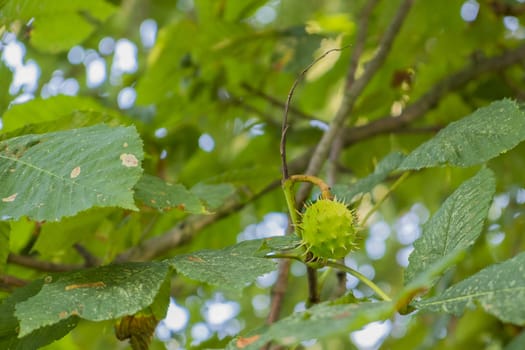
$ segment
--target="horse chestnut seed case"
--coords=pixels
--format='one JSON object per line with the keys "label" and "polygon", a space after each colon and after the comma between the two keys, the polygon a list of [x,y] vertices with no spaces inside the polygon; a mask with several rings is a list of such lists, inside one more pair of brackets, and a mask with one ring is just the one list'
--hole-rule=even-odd
{"label": "horse chestnut seed case", "polygon": [[344,203],[336,200],[326,199],[320,199],[313,203],[308,205],[302,215],[302,219],[299,228],[303,244],[306,248],[307,253],[310,252],[314,258],[323,259],[339,259],[344,257],[357,247],[357,219],[354,211],[350,210]]}

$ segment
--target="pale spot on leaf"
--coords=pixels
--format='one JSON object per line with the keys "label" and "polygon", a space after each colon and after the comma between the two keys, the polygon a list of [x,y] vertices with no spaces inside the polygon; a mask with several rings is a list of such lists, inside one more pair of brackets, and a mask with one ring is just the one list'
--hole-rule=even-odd
{"label": "pale spot on leaf", "polygon": [[134,167],[138,166],[139,162],[135,155],[131,154],[123,153],[120,157],[121,160],[123,165],[127,167]]}
{"label": "pale spot on leaf", "polygon": [[204,260],[199,257],[193,256],[188,256],[188,260],[192,261],[193,262],[200,262],[198,263],[206,262]]}
{"label": "pale spot on leaf", "polygon": [[13,202],[16,198],[18,194],[19,193],[15,193],[10,196],[3,198],[2,197],[2,202]]}
{"label": "pale spot on leaf", "polygon": [[93,288],[104,287],[106,286],[104,282],[100,281],[96,282],[90,283],[77,284],[74,284],[66,286],[65,289],[66,291],[81,288]]}
{"label": "pale spot on leaf", "polygon": [[236,343],[236,346],[241,349],[244,348],[258,340],[260,337],[260,335],[253,335],[255,336],[245,337],[239,337],[239,338]]}
{"label": "pale spot on leaf", "polygon": [[81,171],[81,168],[78,166],[76,167],[71,171],[70,176],[71,178],[75,178],[78,177]]}
{"label": "pale spot on leaf", "polygon": [[126,141],[123,145],[124,148],[127,148],[128,147],[128,143]]}

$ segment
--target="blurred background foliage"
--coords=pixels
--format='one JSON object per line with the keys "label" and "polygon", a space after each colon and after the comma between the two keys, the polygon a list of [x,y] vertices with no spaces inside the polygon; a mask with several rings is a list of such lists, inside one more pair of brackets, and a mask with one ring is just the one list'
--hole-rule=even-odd
{"label": "blurred background foliage", "polygon": [[[136,125],[145,144],[144,172],[190,188],[200,186],[211,211],[219,211],[231,189],[204,185],[229,184],[237,188],[233,199],[243,204],[181,242],[169,255],[202,249],[217,249],[241,240],[283,233],[286,227],[286,207],[279,187],[280,169],[279,144],[284,103],[292,85],[307,65],[329,49],[344,47],[316,64],[295,91],[291,112],[287,151],[292,172],[303,173],[310,151],[338,109],[360,19],[360,10],[367,1],[315,0],[116,0],[70,1],[0,0],[0,116],[2,138],[28,132],[60,130],[102,122]],[[337,184],[349,184],[372,172],[378,161],[392,151],[408,152],[449,123],[494,100],[509,97],[520,101],[525,97],[524,64],[519,63],[477,73],[458,86],[444,89],[444,94],[411,123],[352,141],[356,128],[400,113],[454,73],[523,45],[525,3],[512,0],[415,1],[385,61],[357,101],[352,112],[354,125],[347,125],[347,143],[337,162]],[[475,173],[476,169],[439,168],[420,171],[403,183],[383,205],[364,230],[363,248],[345,261],[389,291],[399,290],[411,245],[425,220],[461,182]],[[140,241],[165,233],[190,215],[176,210],[162,213],[151,210],[131,213],[116,209],[93,209],[58,223],[34,223],[23,219],[13,224],[9,250],[23,255],[30,252],[55,263],[74,264],[84,262],[72,245],[80,244],[106,264]],[[176,275],[172,284],[172,304],[167,319],[159,326],[152,349],[219,348],[240,331],[264,324],[270,306],[270,291],[277,274],[272,272],[236,296]],[[502,349],[521,331],[479,311],[470,311],[462,318],[438,315],[401,316],[347,336],[304,343],[308,349],[473,349]],[[524,144],[489,163],[496,174],[498,190],[484,236],[471,251],[473,258],[452,273],[437,290],[486,266],[523,251]],[[81,349],[126,348],[114,339],[112,324],[83,322],[70,334],[46,349]],[[401,1],[379,1],[368,18],[369,26],[358,74],[377,50],[379,42]],[[303,308],[307,292],[304,266],[293,262],[282,316]],[[34,279],[41,273],[16,264],[7,264],[6,272],[24,279]],[[387,190],[388,184],[377,186],[362,202],[362,211]],[[331,298],[338,284],[334,273],[328,274],[322,298]],[[357,296],[371,295],[368,289],[349,277],[346,286]]]}

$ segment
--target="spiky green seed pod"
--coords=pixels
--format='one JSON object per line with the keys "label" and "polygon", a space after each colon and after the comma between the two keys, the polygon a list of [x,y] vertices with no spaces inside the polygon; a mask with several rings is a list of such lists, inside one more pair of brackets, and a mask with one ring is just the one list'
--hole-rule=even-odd
{"label": "spiky green seed pod", "polygon": [[300,227],[303,242],[308,251],[318,258],[332,258],[336,259],[344,257],[356,247],[357,231],[357,226],[355,214],[343,203],[335,200],[321,199],[308,206],[302,216]]}

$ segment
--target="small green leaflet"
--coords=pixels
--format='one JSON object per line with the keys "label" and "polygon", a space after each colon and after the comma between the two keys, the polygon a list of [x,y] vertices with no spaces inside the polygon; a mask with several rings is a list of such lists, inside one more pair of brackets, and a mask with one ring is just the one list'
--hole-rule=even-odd
{"label": "small green leaflet", "polygon": [[391,172],[395,170],[400,165],[404,158],[404,154],[397,152],[393,152],[388,155],[378,163],[373,173],[364,178],[360,179],[356,183],[349,185],[335,185],[332,191],[336,198],[341,199],[345,199],[345,203],[350,203],[357,194],[370,192],[379,184],[385,180]]}
{"label": "small green leaflet", "polygon": [[276,265],[272,260],[255,256],[264,240],[264,239],[253,240],[245,241],[221,250],[205,250],[189,254],[180,255],[172,259],[167,260],[176,270],[189,278],[215,285],[228,290],[239,291],[244,288],[248,284],[254,282],[256,278],[275,269]]}
{"label": "small green leaflet", "polygon": [[504,322],[512,323],[521,326],[525,325],[525,251],[511,259],[499,264],[492,265],[449,288],[438,296],[422,300],[413,304],[416,308],[427,311],[444,312],[459,315],[467,308],[481,307],[488,313],[495,316]]}
{"label": "small green leaflet", "polygon": [[414,250],[409,258],[409,264],[405,273],[406,285],[419,274],[425,271],[429,266],[451,254],[455,255],[459,251],[464,250],[475,242],[481,232],[495,189],[495,182],[493,173],[488,169],[482,169],[478,174],[463,183],[443,204],[436,214],[424,224],[421,237],[414,244]]}
{"label": "small green leaflet", "polygon": [[134,127],[111,127],[101,124],[95,126],[51,133],[20,136],[0,142],[0,216],[6,216],[15,220],[24,215],[38,221],[58,221],[63,217],[72,215],[95,206],[102,207],[109,207],[113,206],[136,210],[133,197],[133,187],[142,174],[141,161],[143,157],[142,142]]}
{"label": "small green leaflet", "polygon": [[391,302],[369,302],[357,304],[338,304],[324,303],[316,305],[305,311],[293,314],[267,327],[255,330],[244,336],[236,338],[228,345],[227,350],[258,350],[268,342],[272,341],[285,346],[291,346],[307,340],[351,332],[359,329],[370,322],[384,320],[392,316],[395,312],[395,304]]}
{"label": "small green leaflet", "polygon": [[206,211],[199,199],[195,194],[189,191],[182,184],[170,184],[157,177],[149,175],[144,175],[137,184],[135,188],[135,195],[137,199],[147,206],[163,211],[175,209],[191,213],[206,213]]}
{"label": "small green leaflet", "polygon": [[86,270],[47,276],[40,291],[26,300],[17,304],[15,314],[20,321],[20,331],[19,336],[24,336],[42,327],[55,324],[72,316],[94,321],[113,319],[126,315],[132,315],[153,303],[161,287],[168,276],[169,268],[167,264],[159,262],[149,262],[147,263],[129,263],[117,265],[112,265]]}
{"label": "small green leaflet", "polygon": [[408,170],[439,166],[448,164],[462,167],[466,167],[483,163],[513,148],[525,139],[525,115],[514,101],[506,99],[494,102],[488,106],[477,110],[470,115],[458,121],[451,123],[434,137],[411,152],[401,164],[398,170]]}

